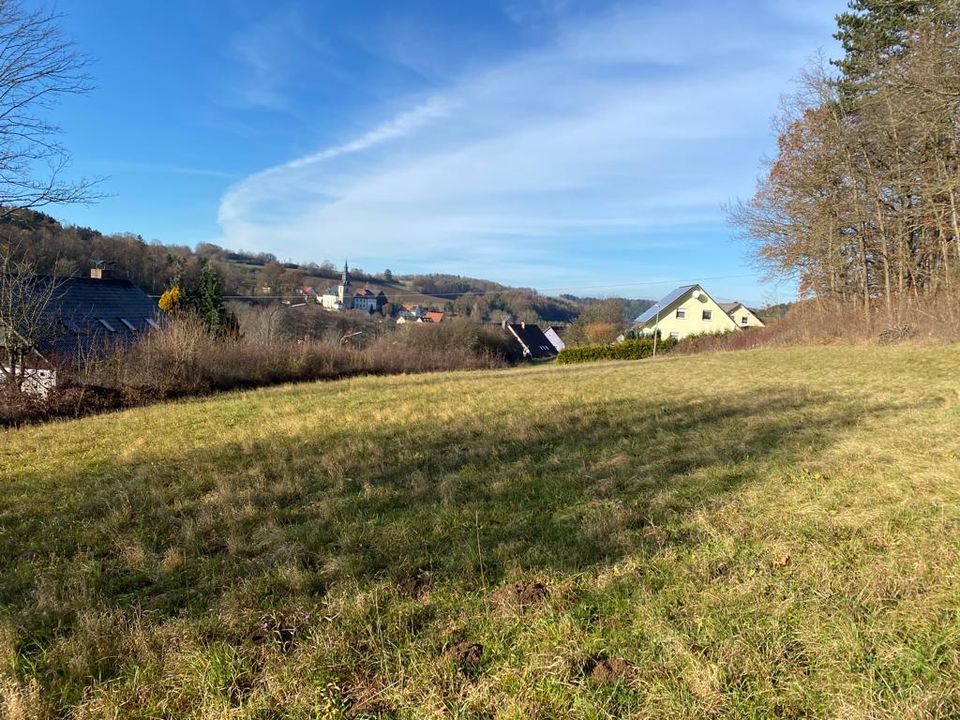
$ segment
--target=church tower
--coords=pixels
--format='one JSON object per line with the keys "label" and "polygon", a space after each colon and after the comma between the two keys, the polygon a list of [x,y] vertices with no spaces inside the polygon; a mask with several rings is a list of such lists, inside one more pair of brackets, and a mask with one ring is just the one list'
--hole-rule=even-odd
{"label": "church tower", "polygon": [[346,260],[341,278],[341,282],[338,288],[338,299],[344,309],[352,309],[353,305],[353,299],[348,264]]}

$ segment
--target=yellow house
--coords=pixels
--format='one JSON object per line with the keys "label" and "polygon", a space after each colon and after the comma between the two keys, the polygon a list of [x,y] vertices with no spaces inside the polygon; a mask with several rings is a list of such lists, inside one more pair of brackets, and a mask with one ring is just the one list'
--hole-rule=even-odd
{"label": "yellow house", "polygon": [[677,288],[639,316],[634,322],[634,330],[642,334],[652,336],[659,330],[661,338],[669,337],[678,340],[694,335],[735,331],[739,329],[731,316],[698,284]]}
{"label": "yellow house", "polygon": [[720,303],[721,308],[733,319],[737,326],[741,328],[754,327],[765,327],[765,323],[749,308],[738,301],[730,303]]}

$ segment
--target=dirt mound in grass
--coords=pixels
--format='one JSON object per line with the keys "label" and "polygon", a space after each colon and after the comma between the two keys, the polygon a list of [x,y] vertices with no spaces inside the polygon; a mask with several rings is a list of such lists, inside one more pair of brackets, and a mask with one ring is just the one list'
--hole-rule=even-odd
{"label": "dirt mound in grass", "polygon": [[602,684],[611,684],[629,679],[632,675],[634,668],[630,662],[620,658],[610,658],[602,656],[590,657],[584,664],[583,673],[589,680]]}
{"label": "dirt mound in grass", "polygon": [[418,568],[414,573],[400,581],[398,585],[398,589],[400,593],[411,598],[420,599],[428,595],[433,587],[433,576],[431,570],[424,568]]}
{"label": "dirt mound in grass", "polygon": [[527,609],[544,603],[550,595],[549,591],[545,585],[539,582],[525,581],[520,581],[505,586],[496,591],[490,598],[496,607],[505,612],[510,613],[522,612]]}
{"label": "dirt mound in grass", "polygon": [[482,658],[483,648],[481,644],[470,641],[461,641],[448,648],[443,655],[462,670],[470,670],[476,668]]}

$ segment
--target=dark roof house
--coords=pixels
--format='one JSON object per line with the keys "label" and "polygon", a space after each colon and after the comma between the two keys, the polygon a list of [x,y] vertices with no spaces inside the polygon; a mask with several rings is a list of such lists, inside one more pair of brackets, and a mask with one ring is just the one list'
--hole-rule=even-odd
{"label": "dark roof house", "polygon": [[126,280],[94,276],[87,278],[68,278],[58,281],[47,308],[56,328],[49,338],[41,342],[39,349],[49,357],[74,358],[119,343],[128,343],[144,332],[157,327],[160,314],[157,303],[132,283]]}
{"label": "dark roof house", "polygon": [[559,352],[538,326],[521,323],[519,324],[506,324],[506,328],[516,339],[522,347],[524,356],[533,359],[541,359],[555,357]]}

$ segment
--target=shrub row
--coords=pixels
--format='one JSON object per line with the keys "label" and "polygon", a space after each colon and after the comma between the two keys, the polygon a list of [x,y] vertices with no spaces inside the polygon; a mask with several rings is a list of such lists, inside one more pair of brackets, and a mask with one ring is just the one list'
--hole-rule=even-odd
{"label": "shrub row", "polygon": [[[654,340],[650,338],[642,338],[609,345],[585,345],[566,348],[558,355],[558,364],[570,364],[614,360],[638,360],[652,356],[654,351]],[[657,353],[668,352],[676,346],[676,341],[669,339],[661,339],[656,342]]]}
{"label": "shrub row", "polygon": [[361,375],[377,375],[500,368],[518,360],[516,347],[501,332],[466,321],[455,321],[438,325],[411,325],[360,346],[333,340],[296,340],[276,338],[271,341],[231,337],[219,338],[206,331],[200,323],[186,316],[166,323],[163,328],[145,335],[136,343],[108,350],[60,372],[60,386],[43,400],[19,393],[0,392],[0,426],[45,420],[55,417],[71,417],[183,397],[200,396],[214,392],[273,385],[277,383],[331,380]]}

